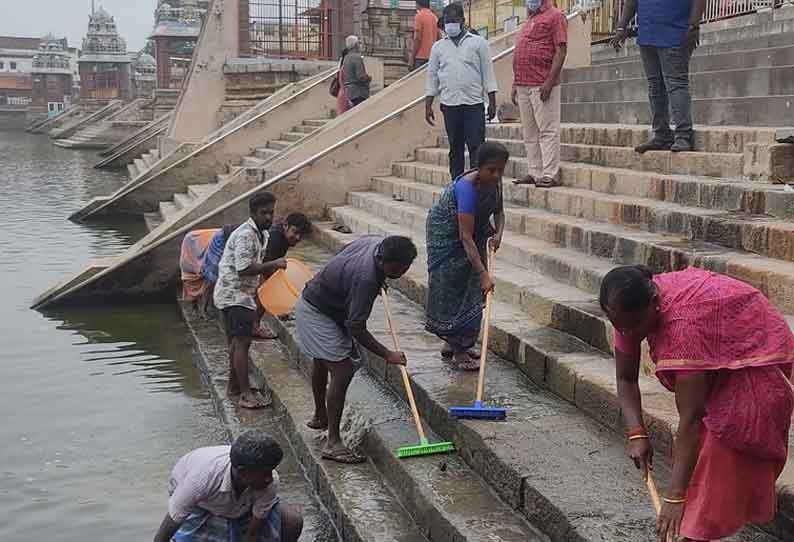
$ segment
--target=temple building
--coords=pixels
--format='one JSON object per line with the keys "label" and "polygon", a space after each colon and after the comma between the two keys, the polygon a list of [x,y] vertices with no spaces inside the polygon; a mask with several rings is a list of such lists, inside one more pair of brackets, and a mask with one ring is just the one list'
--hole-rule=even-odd
{"label": "temple building", "polygon": [[200,33],[203,18],[207,11],[209,2],[205,0],[174,0],[167,2],[160,0],[155,15],[155,25],[150,38],[154,43],[154,47],[157,70],[157,89],[180,89],[189,69],[193,52]]}
{"label": "temple building", "polygon": [[79,60],[79,70],[81,82],[81,100],[85,101],[106,102],[116,99],[129,100],[133,98],[131,60],[127,53],[125,40],[119,35],[114,18],[101,7],[89,16],[88,31],[83,41],[82,53]]}
{"label": "temple building", "polygon": [[48,116],[54,116],[70,107],[73,101],[74,84],[72,58],[66,47],[65,41],[50,34],[41,39],[38,52],[32,59],[31,75],[32,83],[32,94],[29,109],[29,116],[33,117]]}
{"label": "temple building", "polygon": [[134,60],[132,66],[132,77],[133,93],[135,98],[148,98],[154,96],[155,89],[157,88],[157,67],[155,58],[144,50]]}

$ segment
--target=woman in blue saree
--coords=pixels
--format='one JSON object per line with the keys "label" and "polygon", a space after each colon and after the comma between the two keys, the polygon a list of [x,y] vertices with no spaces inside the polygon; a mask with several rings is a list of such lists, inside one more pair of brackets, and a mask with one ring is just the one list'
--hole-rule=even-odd
{"label": "woman in blue saree", "polygon": [[487,272],[487,244],[490,238],[494,251],[499,248],[504,228],[504,216],[502,196],[502,178],[509,155],[508,150],[500,143],[486,142],[478,149],[479,168],[464,173],[446,187],[438,202],[429,211],[426,228],[428,257],[429,286],[426,307],[426,329],[446,342],[442,350],[442,356],[453,361],[457,369],[478,370],[477,353],[472,351],[480,332],[485,293],[493,289],[494,285]]}

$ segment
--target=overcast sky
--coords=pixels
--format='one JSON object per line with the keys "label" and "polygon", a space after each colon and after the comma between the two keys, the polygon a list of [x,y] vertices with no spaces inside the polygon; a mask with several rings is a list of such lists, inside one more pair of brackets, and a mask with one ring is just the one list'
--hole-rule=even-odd
{"label": "overcast sky", "polygon": [[[70,46],[80,47],[87,28],[91,0],[0,0],[0,35],[32,37],[40,37],[50,32],[59,37],[67,37]],[[120,34],[127,42],[128,50],[137,51],[142,48],[153,26],[153,13],[158,0],[95,0],[97,8],[101,5],[115,18]]]}

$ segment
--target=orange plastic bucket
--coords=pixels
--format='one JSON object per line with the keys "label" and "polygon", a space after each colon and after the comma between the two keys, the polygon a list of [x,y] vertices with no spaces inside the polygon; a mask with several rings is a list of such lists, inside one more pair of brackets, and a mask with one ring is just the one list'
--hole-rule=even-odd
{"label": "orange plastic bucket", "polygon": [[259,288],[257,294],[262,305],[271,315],[280,316],[292,311],[306,284],[314,275],[301,261],[287,258],[287,270],[278,270],[266,281]]}

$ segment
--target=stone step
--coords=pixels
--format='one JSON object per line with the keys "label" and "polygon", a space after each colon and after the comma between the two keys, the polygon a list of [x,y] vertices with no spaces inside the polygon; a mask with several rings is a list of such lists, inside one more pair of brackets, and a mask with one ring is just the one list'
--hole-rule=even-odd
{"label": "stone step", "polygon": [[216,322],[199,319],[188,304],[181,303],[182,314],[191,333],[196,353],[194,358],[223,421],[231,439],[248,430],[264,431],[273,436],[281,445],[285,457],[277,468],[280,480],[279,495],[283,502],[300,510],[303,517],[303,529],[301,540],[316,542],[342,542],[337,534],[327,510],[319,500],[311,480],[307,477],[298,454],[291,444],[280,414],[271,408],[258,411],[254,414],[237,407],[225,397],[225,373],[228,362],[228,350],[225,339]]}
{"label": "stone step", "polygon": [[303,124],[307,126],[318,127],[322,127],[330,121],[326,119],[309,119],[303,121]]}
{"label": "stone step", "polygon": [[192,196],[187,193],[175,193],[173,199],[173,201],[176,206],[176,208],[180,211],[190,208],[192,206],[194,199]]}
{"label": "stone step", "polygon": [[281,151],[291,146],[293,143],[292,141],[276,140],[268,141],[268,148],[276,150]]}
{"label": "stone step", "polygon": [[302,125],[298,125],[292,128],[292,132],[296,133],[309,134],[316,132],[318,128],[314,126],[311,126],[303,124]]}
{"label": "stone step", "polygon": [[141,158],[135,158],[133,161],[137,170],[139,174],[139,175],[144,173],[148,171],[150,169],[147,163]]}
{"label": "stone step", "polygon": [[[504,245],[512,247],[504,253],[513,258],[510,263],[556,276],[560,281],[596,296],[603,275],[617,264],[644,264],[659,272],[675,270],[693,265],[728,274],[752,284],[762,290],[783,312],[794,314],[794,297],[789,292],[794,285],[794,265],[738,251],[733,251],[717,245],[672,236],[627,229],[608,224],[602,224],[508,204],[505,209],[508,238]],[[438,200],[440,189],[391,177],[375,177],[372,187],[378,192],[350,193],[350,205],[392,223],[403,224],[423,235],[429,202]],[[609,328],[591,344],[608,349]],[[392,200],[397,195],[403,202]]]}
{"label": "stone step", "polygon": [[177,214],[178,214],[179,210],[175,203],[168,201],[163,201],[159,203],[159,211],[162,218],[165,223],[171,218]]}
{"label": "stone step", "polygon": [[[281,435],[301,465],[319,499],[329,512],[336,531],[340,533],[342,542],[429,542],[409,513],[400,503],[373,463],[357,465],[343,465],[321,459],[324,442],[319,433],[306,427],[305,423],[312,416],[313,402],[310,386],[303,375],[287,361],[287,354],[278,342],[257,342],[251,350],[251,359],[256,371],[262,375],[267,389],[273,396],[273,407],[261,411],[244,413],[227,400],[223,401],[224,410],[233,416],[239,416],[242,423],[247,426],[260,423],[261,418],[268,417],[278,424]],[[228,351],[223,333],[215,322],[201,323],[183,307],[183,312],[199,341],[201,358],[208,360],[211,380],[218,389],[217,396],[224,397],[228,363]],[[352,432],[360,440],[366,427],[357,423],[366,419],[362,414],[354,415]],[[382,402],[377,402],[378,417],[384,421],[390,414]]]}
{"label": "stone step", "polygon": [[[632,464],[625,458],[623,430],[619,417],[612,360],[577,341],[533,321],[506,303],[495,302],[491,346],[498,354],[507,353],[513,358],[505,360],[491,354],[485,404],[506,408],[509,416],[503,423],[463,422],[449,417],[448,407],[472,403],[477,374],[461,375],[439,362],[440,341],[422,332],[424,317],[422,309],[393,293],[391,297],[403,339],[420,410],[440,436],[454,441],[462,457],[503,498],[555,541],[651,540],[654,516],[643,484]],[[657,452],[655,473],[663,489],[668,478],[672,428],[675,421],[673,399],[654,381],[643,376],[644,403]],[[413,301],[424,300],[427,279],[423,264],[419,262],[395,285]],[[316,240],[335,252],[359,236],[335,233],[329,224],[318,224]],[[398,392],[399,375],[371,355],[366,357],[371,374],[384,379]],[[383,342],[388,338],[378,300],[367,327]],[[742,541],[775,539],[753,527],[740,534]],[[391,234],[407,233],[399,226],[388,229]],[[550,389],[557,397],[538,387]]]}
{"label": "stone step", "polygon": [[142,157],[142,158],[148,167],[150,168],[155,164],[157,160],[150,154],[152,153],[145,153]]}
{"label": "stone step", "polygon": [[[695,98],[692,102],[693,121],[697,125],[784,126],[788,126],[794,110],[794,95],[779,95],[777,96],[751,96],[732,98]],[[566,123],[608,123],[618,118],[622,124],[650,124],[649,102],[645,99],[641,101],[612,101],[562,104],[562,121]]]}
{"label": "stone step", "polygon": [[217,174],[216,177],[216,182],[220,184],[224,183],[231,179],[232,175],[233,174]]}
{"label": "stone step", "polygon": [[[690,63],[690,74],[716,71],[772,67],[794,65],[794,45],[785,45],[780,47],[764,48],[726,52],[715,54],[698,54],[693,57]],[[590,81],[601,81],[640,78],[645,76],[641,61],[636,57],[625,61],[566,70],[563,73],[563,84]]]}
{"label": "stone step", "polygon": [[[773,67],[756,67],[734,70],[695,73],[690,75],[690,89],[693,99],[708,99],[731,98],[750,96],[770,96],[794,94],[794,79],[788,76],[792,70],[792,65]],[[647,100],[648,92],[648,83],[644,75],[632,78],[623,78],[619,80],[591,81],[563,84],[561,101],[565,104],[622,101],[636,101]]]}
{"label": "stone step", "polygon": [[249,156],[243,157],[242,162],[242,166],[246,168],[255,168],[260,167],[263,163],[262,159],[255,155],[253,156]]}
{"label": "stone step", "polygon": [[[530,186],[516,187],[509,178],[505,185],[506,200],[509,196],[513,202],[533,208],[569,216],[683,237],[690,240],[708,242],[789,262],[794,261],[794,222],[738,212],[727,212],[696,207],[688,207],[669,202],[636,197],[608,195],[591,190],[563,187],[545,190]],[[393,172],[397,177],[419,180],[406,174],[405,163],[393,164]]]}
{"label": "stone step", "polygon": [[[742,154],[701,152],[673,153],[668,151],[656,151],[639,154],[629,147],[616,147],[589,145],[578,145],[563,143],[560,148],[560,158],[565,161],[585,163],[600,166],[632,169],[663,174],[682,175],[691,175],[722,178],[741,178],[744,173],[744,158]],[[415,154],[417,161],[438,165],[449,165],[449,151],[445,148],[421,148],[416,150]],[[527,160],[520,157],[511,156],[504,174],[514,178],[523,178],[529,172]]]}
{"label": "stone step", "polygon": [[281,139],[285,141],[292,142],[296,142],[306,137],[306,133],[294,132],[289,132],[281,134]]}
{"label": "stone step", "polygon": [[149,153],[154,159],[155,161],[159,161],[160,157],[160,153],[159,149],[155,148],[151,150],[150,149]]}
{"label": "stone step", "polygon": [[267,161],[279,155],[281,151],[264,147],[260,147],[255,150],[254,156],[259,159]]}
{"label": "stone step", "polygon": [[[697,126],[694,135],[695,150],[702,152],[731,153],[741,153],[753,149],[758,145],[770,145],[775,143],[775,128],[754,128],[738,126]],[[569,144],[589,145],[632,148],[649,140],[651,135],[650,127],[645,125],[611,124],[574,124],[566,123],[561,125],[561,142]],[[486,127],[486,137],[490,140],[495,139],[508,145],[512,155],[526,156],[522,130],[520,123],[488,123]],[[443,146],[448,147],[447,137],[443,136]]]}
{"label": "stone step", "polygon": [[[348,390],[346,414],[351,429],[346,436],[349,442],[359,442],[363,452],[370,458],[374,467],[416,524],[416,528],[431,540],[441,542],[476,542],[488,540],[541,542],[545,537],[507,504],[496,496],[478,474],[456,454],[423,456],[399,460],[395,455],[396,448],[418,444],[418,438],[407,405],[372,375],[362,371],[357,375],[355,385]],[[270,345],[257,345],[254,361],[261,371],[278,404],[284,407],[294,424],[302,426],[311,414],[313,404],[310,383],[304,375],[310,374],[312,362],[300,354],[293,339],[294,327],[270,320],[270,325],[279,331],[290,353],[291,362],[284,356],[260,356],[259,352],[276,349]],[[339,467],[347,476],[351,475],[351,467]],[[428,431],[430,442],[437,442],[439,438]],[[352,489],[349,483],[344,492],[349,493]],[[313,446],[318,446],[315,438],[311,437]],[[369,488],[358,486],[365,493]],[[366,427],[366,434],[359,434]],[[316,252],[313,246],[309,251]]]}
{"label": "stone step", "polygon": [[134,179],[138,177],[140,173],[138,170],[136,165],[134,161],[133,161],[126,165],[127,169],[128,175],[130,179]]}
{"label": "stone step", "polygon": [[147,230],[150,232],[157,228],[164,220],[160,212],[153,212],[149,213],[144,213],[144,219]]}
{"label": "stone step", "polygon": [[[685,206],[700,207],[769,216],[782,219],[794,219],[794,191],[785,186],[751,181],[739,181],[690,176],[662,175],[650,172],[640,172],[627,168],[610,168],[578,163],[561,162],[561,181],[565,187],[585,189],[607,194],[653,199],[675,203]],[[407,176],[440,186],[444,186],[449,183],[449,173],[446,167],[413,162],[394,165],[393,168],[407,168]]]}
{"label": "stone step", "polygon": [[[713,32],[701,32],[701,44],[694,53],[694,59],[703,56],[709,56],[726,53],[737,53],[749,50],[774,48],[794,45],[794,34],[789,31],[781,31],[780,27],[754,24],[743,28],[731,28]],[[634,39],[630,40],[622,50],[617,52],[608,44],[595,46],[592,51],[592,60],[594,65],[619,63],[639,57],[639,50]]]}
{"label": "stone step", "polygon": [[188,195],[192,198],[197,199],[202,198],[216,190],[216,184],[198,184],[194,185],[188,185]]}

